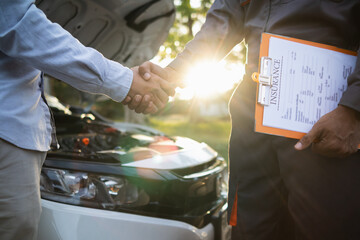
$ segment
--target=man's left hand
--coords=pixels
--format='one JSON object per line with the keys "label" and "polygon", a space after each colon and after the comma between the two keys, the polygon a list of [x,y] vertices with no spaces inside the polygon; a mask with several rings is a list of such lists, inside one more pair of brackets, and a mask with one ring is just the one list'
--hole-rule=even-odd
{"label": "man's left hand", "polygon": [[336,109],[321,117],[317,123],[313,127],[295,146],[295,149],[302,150],[312,145],[312,150],[317,153],[326,156],[339,158],[348,156],[356,152],[360,143],[360,113],[350,108],[340,105]]}

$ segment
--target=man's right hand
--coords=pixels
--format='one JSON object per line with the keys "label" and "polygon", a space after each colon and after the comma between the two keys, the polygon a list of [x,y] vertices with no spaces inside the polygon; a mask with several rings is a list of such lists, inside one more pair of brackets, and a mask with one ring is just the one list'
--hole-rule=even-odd
{"label": "man's right hand", "polygon": [[360,142],[360,113],[353,109],[340,105],[337,108],[321,117],[307,134],[302,138],[298,142],[295,146],[295,150],[302,150],[310,146],[311,146],[313,151],[324,156],[338,158],[346,157],[358,151],[358,147]]}

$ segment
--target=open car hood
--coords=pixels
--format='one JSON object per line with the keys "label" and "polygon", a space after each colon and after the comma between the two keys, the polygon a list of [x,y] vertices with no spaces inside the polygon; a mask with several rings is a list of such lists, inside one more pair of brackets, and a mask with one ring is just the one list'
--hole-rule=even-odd
{"label": "open car hood", "polygon": [[188,168],[200,165],[214,160],[217,156],[216,152],[204,143],[200,143],[191,139],[182,137],[171,137],[151,128],[136,124],[130,124],[118,122],[112,122],[103,118],[95,112],[86,112],[79,108],[67,107],[63,105],[54,97],[47,96],[48,102],[53,112],[57,128],[57,137],[60,145],[60,149],[51,151],[47,154],[49,158],[59,158],[71,160],[78,160],[88,162],[95,162],[107,164],[121,164],[122,166],[153,169],[170,170]]}
{"label": "open car hood", "polygon": [[50,20],[59,24],[86,46],[92,47],[98,50],[106,57],[129,67],[141,64],[143,62],[152,58],[157,52],[160,46],[166,39],[168,32],[174,21],[175,14],[174,5],[172,0],[109,0],[105,1],[97,0],[37,0],[36,4],[47,16]]}

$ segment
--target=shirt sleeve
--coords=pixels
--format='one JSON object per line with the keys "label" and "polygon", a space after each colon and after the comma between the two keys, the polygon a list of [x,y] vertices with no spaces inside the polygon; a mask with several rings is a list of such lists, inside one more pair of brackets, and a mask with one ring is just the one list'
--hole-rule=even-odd
{"label": "shirt sleeve", "polygon": [[205,22],[201,29],[196,35],[193,40],[188,43],[182,53],[178,55],[174,61],[168,65],[179,72],[183,72],[194,64],[194,62],[204,59],[211,60],[220,60],[238,43],[242,41],[243,35],[243,27],[245,15],[244,12],[244,7],[240,6],[243,1],[235,0],[215,0],[215,1],[207,14]]}
{"label": "shirt sleeve", "polygon": [[78,89],[83,91],[105,95],[116,101],[122,101],[127,95],[132,83],[133,74],[131,70],[114,61],[107,59],[100,53],[94,49],[83,45],[68,32],[59,25],[48,20],[44,13],[36,7],[33,1],[19,0],[5,0],[0,2],[0,51],[10,57],[15,58],[73,86]]}
{"label": "shirt sleeve", "polygon": [[360,112],[360,47],[358,51],[356,66],[352,74],[348,77],[348,86],[341,99],[339,104],[346,106]]}

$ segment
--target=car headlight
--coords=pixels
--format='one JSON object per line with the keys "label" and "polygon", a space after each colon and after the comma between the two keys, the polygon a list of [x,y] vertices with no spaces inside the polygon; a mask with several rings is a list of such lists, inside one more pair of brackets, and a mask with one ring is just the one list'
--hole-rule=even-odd
{"label": "car headlight", "polygon": [[129,180],[122,177],[106,176],[83,172],[79,172],[57,169],[43,168],[41,174],[40,183],[40,187],[42,198],[65,203],[90,207],[94,207],[108,209],[115,209],[118,207],[136,207],[145,205],[149,203],[149,196],[144,190],[130,182]]}

